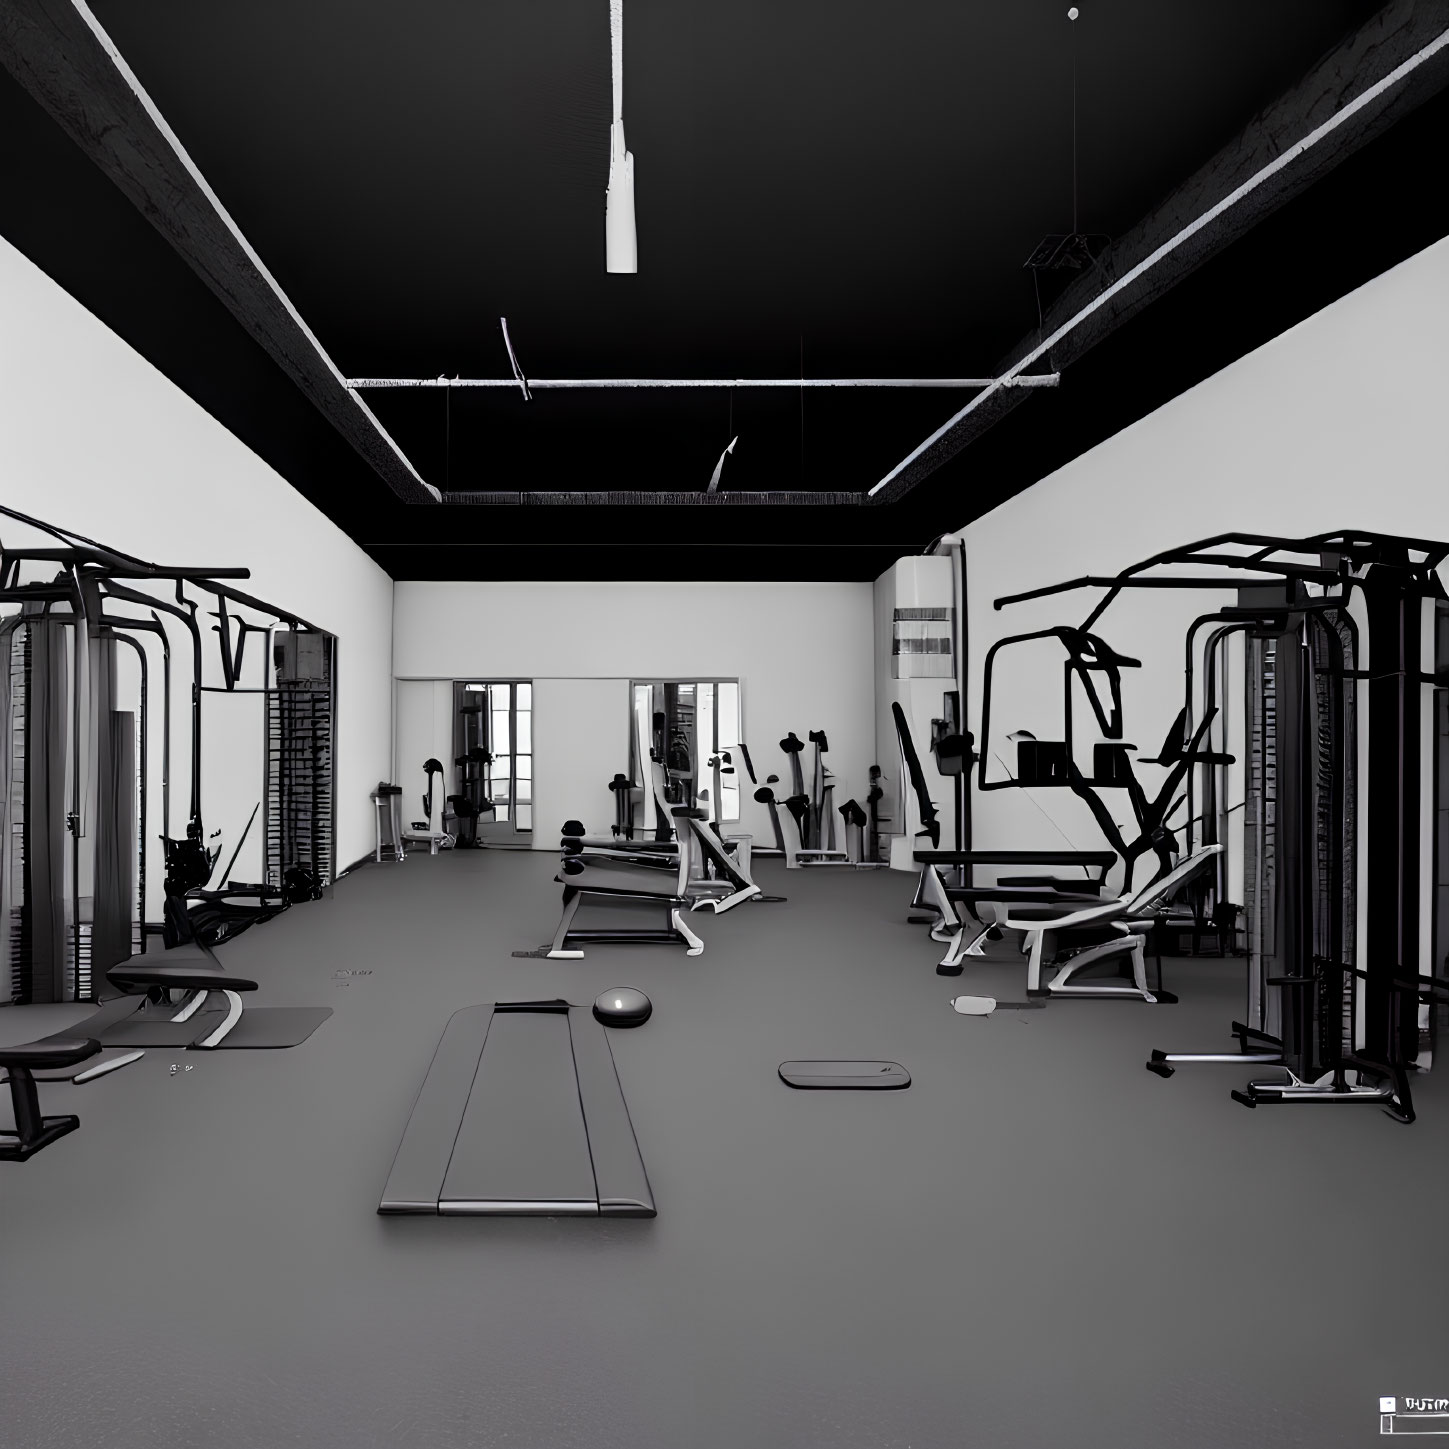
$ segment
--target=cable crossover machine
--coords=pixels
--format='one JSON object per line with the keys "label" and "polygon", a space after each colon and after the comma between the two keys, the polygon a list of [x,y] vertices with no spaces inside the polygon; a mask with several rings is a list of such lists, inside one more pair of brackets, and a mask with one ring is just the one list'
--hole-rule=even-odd
{"label": "cable crossover machine", "polygon": [[[1237,1051],[1197,1053],[1154,1051],[1146,1067],[1164,1078],[1186,1063],[1217,1063],[1279,1068],[1282,1077],[1253,1079],[1231,1096],[1244,1105],[1376,1105],[1401,1123],[1414,1121],[1411,1076],[1431,1063],[1436,1008],[1449,1001],[1444,965],[1449,927],[1434,884],[1443,876],[1446,763],[1436,745],[1449,736],[1449,601],[1437,571],[1449,553],[1444,542],[1347,530],[1296,538],[1230,532],[1155,555],[1114,575],[1084,577],[996,600],[997,607],[1087,588],[1106,590],[1079,629],[1063,631],[1072,671],[1107,671],[1116,710],[1116,668],[1127,663],[1091,632],[1116,599],[1137,588],[1233,590],[1233,602],[1197,617],[1186,634],[1184,704],[1157,763],[1168,765],[1172,789],[1155,801],[1134,797],[1142,830],[1137,841],[1112,840],[1124,857],[1146,848],[1159,854],[1177,843],[1168,822],[1178,783],[1185,793],[1185,850],[1221,844],[1212,891],[1222,907],[1240,872],[1247,933],[1246,1019],[1230,1024]],[[1037,744],[1040,768],[1073,772],[1064,747]],[[1111,778],[1124,748],[1099,747],[1099,765]],[[1241,744],[1241,763],[1229,749],[1230,727]]]}

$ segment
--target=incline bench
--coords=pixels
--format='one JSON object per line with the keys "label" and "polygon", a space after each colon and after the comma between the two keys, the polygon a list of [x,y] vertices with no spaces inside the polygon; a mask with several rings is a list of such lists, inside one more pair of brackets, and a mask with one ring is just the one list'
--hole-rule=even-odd
{"label": "incline bench", "polygon": [[[948,951],[936,968],[940,975],[960,975],[963,955],[982,955],[981,943],[995,927],[993,923],[981,922],[974,908],[981,903],[1033,903],[1044,906],[1097,903],[1108,871],[1118,858],[1114,851],[1036,850],[926,850],[914,852],[912,858],[923,866],[914,905],[935,911],[941,919],[931,932],[932,938],[948,944]],[[969,883],[972,866],[1065,866],[1099,871],[1096,879],[1073,880],[1052,876],[1005,877],[992,886],[979,887]],[[943,874],[944,868],[959,868],[966,877],[967,884],[949,884]],[[968,940],[962,907],[982,928]]]}

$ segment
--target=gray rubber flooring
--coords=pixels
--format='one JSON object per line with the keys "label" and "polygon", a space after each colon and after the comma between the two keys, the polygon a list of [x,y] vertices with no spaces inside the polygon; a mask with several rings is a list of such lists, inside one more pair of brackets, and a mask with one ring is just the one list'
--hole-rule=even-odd
{"label": "gray rubber flooring", "polygon": [[[789,903],[692,917],[708,951],[595,946],[581,963],[512,959],[551,934],[558,911],[550,858],[490,851],[372,867],[229,946],[226,959],[263,982],[257,1004],[332,1005],[336,1013],[296,1050],[185,1056],[163,1050],[97,1084],[43,1088],[47,1111],[79,1111],[82,1128],[26,1165],[0,1165],[0,1444],[18,1449],[280,1448],[717,1449],[742,1445],[832,1449],[1348,1446],[1378,1442],[1380,1395],[1449,1396],[1448,1086],[1442,1073],[1416,1082],[1420,1122],[1403,1128],[1372,1109],[1242,1109],[1227,1097],[1247,1072],[1204,1066],[1165,1083],[1142,1070],[1149,1048],[1221,1049],[1240,1000],[1240,962],[1168,963],[1178,1007],[1061,1000],[1042,1011],[963,1018],[947,1002],[963,989],[1022,998],[1021,958],[1007,956],[953,982],[934,975],[937,947],[905,920],[911,880],[888,873],[758,871]],[[559,994],[578,1002],[625,983],[652,995],[654,1020],[610,1040],[660,1211],[656,1221],[383,1219],[374,1212],[394,1151],[445,1021],[460,1005]],[[915,1078],[905,1093],[794,1093],[775,1076],[783,1059],[898,1059]],[[83,1014],[73,1007],[0,1010],[4,1040],[28,1039]]]}

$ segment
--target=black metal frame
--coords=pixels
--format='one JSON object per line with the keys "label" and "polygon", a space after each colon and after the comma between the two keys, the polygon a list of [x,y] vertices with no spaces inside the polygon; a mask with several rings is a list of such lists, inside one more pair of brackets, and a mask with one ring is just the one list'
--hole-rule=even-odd
{"label": "black metal frame", "polygon": [[[1303,951],[1313,934],[1301,893],[1289,903],[1300,932],[1295,970],[1269,982],[1288,994],[1285,1033],[1280,1043],[1236,1022],[1235,1033],[1245,1048],[1248,1036],[1280,1046],[1290,1072],[1296,1060],[1329,1070],[1303,1094],[1284,1092],[1285,1084],[1253,1084],[1236,1098],[1249,1104],[1325,1100],[1380,1103],[1400,1121],[1413,1120],[1405,1051],[1417,1034],[1417,1007],[1436,984],[1420,976],[1419,907],[1420,712],[1418,686],[1441,682],[1421,672],[1421,609],[1425,599],[1446,599],[1435,569],[1449,554],[1449,543],[1343,529],[1299,538],[1231,532],[1160,553],[1113,576],[1088,576],[995,600],[995,608],[1092,586],[1107,590],[1081,627],[1088,630],[1125,588],[1239,588],[1243,576],[1177,578],[1148,572],[1173,565],[1207,565],[1258,574],[1260,582],[1281,581],[1288,621],[1326,607],[1347,612],[1355,590],[1364,597],[1368,624],[1366,823],[1373,845],[1363,871],[1368,914],[1374,926],[1363,945],[1365,966]],[[1325,1046],[1313,1014],[1332,1010],[1352,981],[1363,991],[1363,1047],[1332,1062],[1315,1058],[1312,1048]],[[1348,1069],[1389,1082],[1386,1093],[1353,1091],[1345,1080]],[[1326,589],[1323,601],[1310,598],[1303,586],[1312,583]],[[1341,679],[1362,677],[1340,661]],[[1148,1067],[1159,1070],[1166,1056],[1157,1053]],[[1289,767],[1298,772],[1305,764],[1301,754]]]}
{"label": "black metal frame", "polygon": [[[1169,872],[1179,845],[1169,822],[1186,798],[1176,793],[1194,766],[1211,762],[1200,748],[1214,716],[1209,711],[1188,737],[1189,712],[1178,715],[1154,763],[1170,766],[1168,775],[1155,796],[1149,798],[1137,778],[1128,753],[1135,747],[1123,741],[1121,669],[1142,667],[1140,661],[1118,653],[1102,638],[1083,627],[1057,626],[997,640],[988,651],[983,669],[981,749],[979,753],[978,786],[983,791],[1017,788],[1068,788],[1086,803],[1105,839],[1123,860],[1123,890],[1130,892],[1136,859],[1150,851],[1157,856],[1159,876]],[[1033,640],[1056,638],[1068,655],[1063,665],[1063,742],[1032,742],[1057,747],[1059,770],[1024,777],[1021,763],[1016,777],[992,781],[987,775],[995,655],[1002,649]],[[1104,743],[1094,747],[1094,776],[1084,777],[1075,761],[1073,680],[1081,682]],[[1098,791],[1104,788],[1125,788],[1137,826],[1137,837],[1128,841]],[[1109,702],[1105,703],[1093,677],[1105,678]]]}
{"label": "black metal frame", "polygon": [[[290,611],[280,609],[219,581],[248,579],[246,568],[202,568],[152,564],[0,504],[0,517],[12,519],[56,539],[56,545],[9,547],[0,542],[0,600],[72,625],[77,631],[71,708],[73,737],[80,740],[90,706],[89,639],[98,638],[126,639],[139,653],[142,674],[142,740],[138,756],[148,762],[150,751],[146,698],[149,686],[145,652],[131,632],[154,632],[161,640],[165,697],[162,750],[163,823],[168,895],[183,896],[208,884],[216,858],[206,847],[201,815],[201,706],[204,653],[196,602],[185,594],[188,584],[216,598],[217,635],[227,691],[237,689],[247,632],[267,632],[268,628],[228,617],[227,602],[259,611],[293,627],[324,634]],[[185,837],[177,840],[169,834],[171,648],[157,610],[179,618],[192,642],[190,802]],[[89,759],[81,751],[73,778],[69,829],[76,838],[81,833]],[[145,763],[141,767],[139,878],[141,895],[141,949],[145,951],[145,832],[148,826]],[[74,847],[70,853],[73,955],[80,962],[79,857]],[[22,564],[57,564],[57,577],[42,583],[20,583]],[[130,587],[122,579],[174,583],[175,603]],[[106,613],[106,605],[114,599],[150,610],[149,620]],[[232,643],[232,623],[241,625],[240,639]]]}

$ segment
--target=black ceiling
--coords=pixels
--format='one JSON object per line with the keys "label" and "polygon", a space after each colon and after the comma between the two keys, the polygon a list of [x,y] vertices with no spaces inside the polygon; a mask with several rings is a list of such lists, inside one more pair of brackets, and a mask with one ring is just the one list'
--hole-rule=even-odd
{"label": "black ceiling", "polygon": [[[610,100],[607,0],[411,4],[97,0],[94,11],[220,198],[346,376],[508,375],[497,318],[505,314],[524,369],[538,376],[986,376],[1038,318],[1027,254],[1044,233],[1072,229],[1072,29],[1060,0],[877,4],[817,0],[713,6],[626,0],[626,125],[637,168],[640,274],[604,275],[603,207]],[[142,217],[7,74],[0,73],[0,231],[276,467],[397,577],[871,577],[892,558],[962,524],[1222,365],[1449,230],[1441,165],[1445,98],[1431,101],[1203,267],[915,490],[888,508],[725,508],[409,507],[394,498]],[[724,483],[738,489],[867,489],[961,404],[963,393],[847,392],[539,393],[421,390],[366,395],[424,479],[446,490],[701,489],[731,433],[741,438]],[[1377,7],[1345,0],[1237,0],[1212,6],[1088,2],[1077,25],[1080,229],[1119,236]]]}

